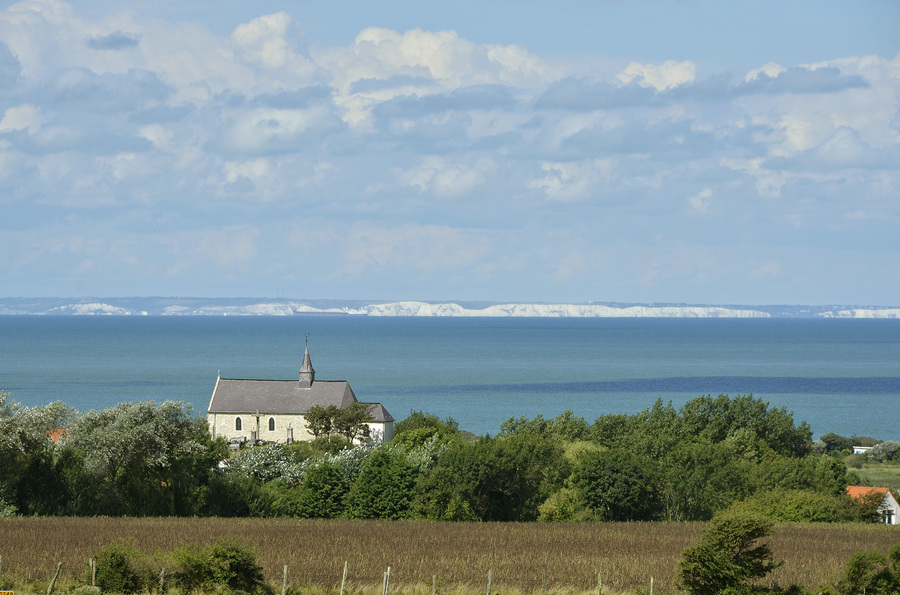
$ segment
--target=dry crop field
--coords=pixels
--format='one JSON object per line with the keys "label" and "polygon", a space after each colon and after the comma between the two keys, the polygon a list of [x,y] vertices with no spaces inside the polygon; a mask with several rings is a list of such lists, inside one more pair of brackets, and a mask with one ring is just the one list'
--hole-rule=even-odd
{"label": "dry crop field", "polygon": [[[345,560],[349,563],[348,582],[358,590],[364,586],[380,585],[386,567],[391,567],[391,587],[430,587],[435,576],[440,590],[466,588],[483,593],[489,569],[493,575],[493,592],[537,592],[543,587],[556,592],[596,591],[597,575],[601,574],[604,593],[647,591],[652,576],[655,594],[676,592],[676,570],[681,550],[697,539],[706,525],[699,523],[498,524],[370,521],[195,518],[0,518],[0,552],[3,576],[47,585],[59,561],[64,565],[58,588],[72,587],[84,572],[90,555],[114,540],[129,540],[145,553],[164,553],[186,544],[208,545],[230,537],[255,548],[269,583],[281,587],[283,566],[288,565],[288,581],[297,591],[315,586],[317,590],[338,592]],[[900,539],[900,528],[881,525],[785,525],[779,525],[770,540],[777,558],[786,562],[771,578],[783,586],[796,583],[812,588],[833,578],[855,551],[874,550],[885,552]]]}

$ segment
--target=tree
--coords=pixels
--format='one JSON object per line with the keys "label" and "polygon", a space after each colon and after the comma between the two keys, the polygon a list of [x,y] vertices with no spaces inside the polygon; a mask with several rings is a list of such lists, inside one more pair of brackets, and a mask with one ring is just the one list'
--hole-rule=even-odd
{"label": "tree", "polygon": [[454,442],[429,473],[416,486],[415,511],[423,517],[438,520],[529,521],[537,519],[540,505],[555,491],[560,488],[569,471],[569,465],[559,444],[554,440],[541,438],[531,434],[515,434],[499,438],[484,437],[472,443]]}
{"label": "tree", "polygon": [[339,414],[334,418],[333,425],[335,432],[345,437],[351,442],[358,438],[367,440],[370,436],[370,428],[367,424],[373,420],[367,403],[354,402],[340,409]]}
{"label": "tree", "polygon": [[656,487],[657,481],[650,470],[653,466],[651,462],[623,450],[605,450],[586,454],[572,474],[573,484],[577,486],[586,505],[605,521],[647,521],[658,517],[660,513],[659,493]]}
{"label": "tree", "polygon": [[368,403],[354,402],[342,408],[332,405],[325,407],[318,405],[311,407],[305,415],[307,426],[315,438],[326,437],[336,434],[343,436],[351,442],[358,438],[367,439],[370,435],[370,429],[368,425],[372,420]]}
{"label": "tree", "polygon": [[781,565],[774,560],[769,544],[757,544],[758,540],[771,534],[773,522],[764,518],[745,514],[723,514],[715,518],[711,525],[696,544],[683,550],[679,568],[680,586],[693,595],[717,595],[725,590],[746,587],[750,580],[762,577]]}
{"label": "tree", "polygon": [[783,408],[770,408],[769,403],[751,395],[732,397],[721,395],[714,399],[708,395],[692,399],[681,408],[681,414],[687,435],[700,437],[702,441],[709,443],[717,443],[725,440],[738,429],[749,429],[775,452],[785,455],[799,457],[809,453],[812,445],[812,434],[809,426],[805,421],[795,425],[792,413]]}
{"label": "tree", "polygon": [[73,412],[60,401],[37,407],[26,407],[12,400],[12,393],[0,391],[0,509],[6,514],[17,512],[21,514],[60,514],[67,499],[59,468],[56,464],[56,448],[47,433],[67,424]]}
{"label": "tree", "polygon": [[304,416],[309,430],[315,438],[326,437],[331,435],[333,430],[334,420],[340,410],[337,406],[331,405],[324,407],[320,405],[313,405]]}
{"label": "tree", "polygon": [[321,461],[307,470],[296,501],[296,507],[292,512],[297,516],[308,518],[335,518],[341,515],[344,510],[344,499],[347,493],[343,472],[339,465],[327,459]]}
{"label": "tree", "polygon": [[577,416],[571,410],[567,410],[551,420],[545,420],[541,414],[530,420],[524,416],[509,419],[501,425],[501,436],[526,433],[548,438],[554,438],[569,442],[587,439],[590,429],[583,417]]}
{"label": "tree", "polygon": [[380,447],[367,458],[360,473],[346,498],[346,514],[351,518],[401,519],[410,517],[412,491],[416,481],[416,473],[414,468],[406,459],[405,455],[400,451]]}
{"label": "tree", "polygon": [[853,439],[839,435],[832,432],[822,436],[820,439],[825,445],[825,452],[828,454],[834,453],[841,454],[846,450],[848,455],[852,451]]}
{"label": "tree", "polygon": [[439,419],[436,415],[419,411],[411,411],[407,418],[396,423],[394,427],[394,435],[395,439],[401,436],[406,432],[419,430],[427,428],[434,429],[436,433],[445,436],[459,433],[458,423],[454,418],[448,417],[443,420]]}
{"label": "tree", "polygon": [[663,476],[662,489],[666,520],[680,521],[691,520],[709,520],[718,511],[747,496],[750,492],[749,473],[753,466],[753,462],[741,458],[740,452],[727,442],[709,445],[691,442],[682,442],[674,447],[662,461]]}
{"label": "tree", "polygon": [[867,551],[854,553],[848,562],[843,577],[836,585],[840,595],[877,595],[895,593],[895,578],[886,556],[880,552]]}
{"label": "tree", "polygon": [[71,427],[65,440],[65,448],[74,449],[83,462],[86,482],[78,495],[85,509],[75,512],[82,514],[128,515],[184,515],[195,514],[213,468],[225,455],[227,448],[223,440],[211,440],[206,420],[193,415],[191,406],[183,402],[168,401],[158,404],[151,401],[121,403],[109,409],[87,412]]}

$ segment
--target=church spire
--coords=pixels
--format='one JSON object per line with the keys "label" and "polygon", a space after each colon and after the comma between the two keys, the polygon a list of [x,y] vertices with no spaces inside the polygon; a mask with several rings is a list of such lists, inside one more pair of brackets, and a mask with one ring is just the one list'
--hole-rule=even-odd
{"label": "church spire", "polygon": [[304,355],[299,375],[299,380],[302,387],[309,388],[315,379],[315,371],[311,363],[308,348],[308,333],[307,335],[307,344]]}

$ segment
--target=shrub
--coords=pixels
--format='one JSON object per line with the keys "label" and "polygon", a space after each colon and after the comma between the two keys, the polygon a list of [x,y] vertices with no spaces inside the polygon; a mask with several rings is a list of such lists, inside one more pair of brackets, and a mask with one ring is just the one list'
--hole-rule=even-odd
{"label": "shrub", "polygon": [[[102,592],[121,593],[128,594],[138,592],[145,587],[138,561],[142,556],[141,552],[129,544],[120,542],[115,542],[106,546],[95,555],[96,563],[96,585]],[[89,574],[86,582],[90,580]]]}
{"label": "shrub", "polygon": [[728,510],[736,513],[740,512],[759,515],[771,520],[781,522],[839,522],[857,520],[859,515],[853,501],[845,495],[835,496],[812,491],[796,490],[775,490],[755,494],[731,506]]}
{"label": "shrub", "polygon": [[652,475],[650,462],[625,450],[606,450],[586,454],[572,473],[572,482],[578,489],[585,504],[602,519],[608,521],[640,521],[653,520],[660,508],[659,495]]}
{"label": "shrub", "polygon": [[176,583],[186,591],[200,590],[205,591],[213,591],[221,589],[239,593],[256,593],[268,591],[263,579],[263,569],[256,561],[255,551],[234,541],[222,541],[205,548],[188,547],[180,548],[173,552],[173,557],[178,567],[175,577]]}
{"label": "shrub", "polygon": [[539,506],[538,522],[584,522],[592,520],[592,514],[587,510],[579,497],[578,491],[573,488],[563,488],[553,494]]}
{"label": "shrub", "polygon": [[897,452],[900,451],[900,442],[896,441],[887,441],[875,445],[871,450],[866,453],[868,459],[878,462],[882,462],[894,460]]}
{"label": "shrub", "polygon": [[714,518],[710,526],[697,543],[682,552],[683,558],[679,564],[680,586],[693,595],[716,595],[724,591],[739,592],[749,590],[748,581],[765,576],[781,564],[774,561],[769,544],[756,544],[757,540],[771,534],[773,522],[761,517],[743,514],[723,514]]}
{"label": "shrub", "polygon": [[358,477],[346,497],[346,515],[351,518],[374,518],[395,519],[408,518],[410,514],[412,492],[416,482],[416,471],[402,452],[384,448],[376,451],[367,459]]}
{"label": "shrub", "polygon": [[842,595],[864,595],[868,593],[872,595],[892,592],[893,577],[886,557],[879,552],[866,551],[853,554],[847,564],[843,578],[836,585],[838,592]]}

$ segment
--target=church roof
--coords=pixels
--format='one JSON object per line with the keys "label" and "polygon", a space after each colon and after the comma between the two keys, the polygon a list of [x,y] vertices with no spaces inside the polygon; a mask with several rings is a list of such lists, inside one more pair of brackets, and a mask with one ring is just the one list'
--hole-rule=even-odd
{"label": "church roof", "polygon": [[208,409],[208,413],[255,413],[258,409],[260,413],[275,414],[305,414],[315,405],[326,407],[330,405],[343,407],[357,401],[356,397],[347,381],[315,381],[307,388],[296,380],[247,380],[218,378]]}
{"label": "church roof", "polygon": [[305,351],[300,371],[300,374],[315,374],[315,370],[312,366],[311,361],[309,354],[308,348],[306,348]]}
{"label": "church roof", "polygon": [[[359,401],[347,381],[317,381],[307,348],[304,354],[299,380],[262,380],[218,378],[210,402],[208,410],[209,414],[263,414],[304,415],[314,406],[326,407],[331,406],[342,408]],[[380,403],[366,403],[373,422],[391,422],[395,420]]]}
{"label": "church roof", "polygon": [[379,403],[366,403],[369,407],[369,412],[373,422],[378,422],[382,423],[395,421],[389,412]]}

